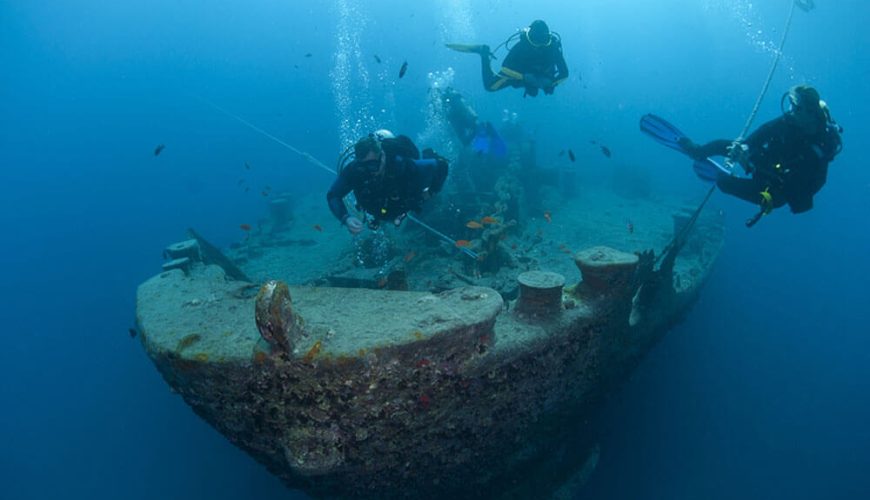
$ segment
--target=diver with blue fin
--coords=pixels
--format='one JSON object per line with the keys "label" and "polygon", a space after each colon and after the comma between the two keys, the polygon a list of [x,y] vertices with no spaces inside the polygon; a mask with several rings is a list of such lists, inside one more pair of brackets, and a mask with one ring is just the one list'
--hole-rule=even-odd
{"label": "diver with blue fin", "polygon": [[[747,226],[752,226],[764,215],[787,204],[794,214],[809,211],[813,206],[813,197],[826,183],[829,164],[842,149],[841,128],[832,118],[830,110],[815,88],[808,85],[797,85],[788,90],[781,98],[782,115],[763,124],[744,140],[734,141],[726,139],[715,140],[703,145],[697,145],[675,127],[660,117],[650,114],[643,116],[640,123],[641,130],[660,143],[693,158],[695,173],[705,181],[714,182],[720,191],[761,206],[758,214],[747,222]],[[740,163],[747,176],[735,175],[731,167]],[[724,166],[710,158],[717,156],[726,158]]]}
{"label": "diver with blue fin", "polygon": [[563,54],[561,38],[557,33],[551,31],[543,20],[535,20],[527,27],[512,35],[496,48],[495,52],[504,45],[509,51],[498,73],[492,71],[490,60],[495,58],[488,45],[446,44],[446,47],[460,52],[475,53],[480,56],[484,89],[493,92],[509,87],[525,89],[524,96],[537,96],[541,89],[548,95],[553,93],[556,86],[566,79],[569,73]]}
{"label": "diver with blue fin", "polygon": [[491,155],[498,158],[504,158],[507,153],[507,145],[490,122],[484,122],[480,121],[476,112],[460,93],[450,86],[439,92],[445,116],[462,144],[471,147],[472,151],[480,155]]}
{"label": "diver with blue fin", "polygon": [[[343,152],[338,161],[338,176],[329,190],[326,197],[331,212],[353,235],[361,232],[367,219],[370,229],[377,229],[382,221],[391,221],[398,227],[410,211],[420,212],[423,204],[442,189],[448,174],[448,160],[428,148],[421,153],[409,137],[402,135],[397,136],[387,130],[379,130],[361,139]],[[343,200],[352,190],[355,196],[357,209],[364,213],[363,220],[350,214]]]}

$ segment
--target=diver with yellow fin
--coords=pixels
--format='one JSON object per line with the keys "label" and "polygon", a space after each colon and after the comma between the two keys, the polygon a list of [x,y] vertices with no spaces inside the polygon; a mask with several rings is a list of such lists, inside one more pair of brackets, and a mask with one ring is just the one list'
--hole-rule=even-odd
{"label": "diver with yellow fin", "polygon": [[[813,206],[813,197],[826,183],[829,164],[842,149],[841,128],[834,120],[828,107],[814,87],[807,85],[798,85],[789,89],[781,98],[782,115],[763,124],[745,139],[738,140],[720,139],[699,146],[674,126],[656,115],[648,114],[641,118],[640,129],[657,141],[694,159],[694,170],[702,180],[713,182],[722,192],[759,205],[760,211],[746,223],[752,227],[763,215],[787,204],[794,214],[809,211]],[[747,176],[735,175],[731,167],[740,163]],[[726,158],[724,166],[710,158],[717,156]]]}
{"label": "diver with yellow fin", "polygon": [[557,33],[551,31],[543,20],[535,20],[527,27],[512,35],[496,48],[495,52],[504,45],[509,51],[503,62],[502,66],[497,74],[492,71],[490,60],[495,58],[487,45],[446,44],[446,47],[461,52],[480,54],[484,89],[493,92],[508,87],[525,89],[524,96],[537,96],[540,89],[547,95],[552,94],[556,86],[566,79],[569,73],[563,54],[561,38]]}

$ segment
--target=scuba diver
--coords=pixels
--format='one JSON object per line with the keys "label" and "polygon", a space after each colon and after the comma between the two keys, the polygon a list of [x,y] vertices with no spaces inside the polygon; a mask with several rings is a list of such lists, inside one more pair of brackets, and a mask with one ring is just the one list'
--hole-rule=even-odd
{"label": "scuba diver", "polygon": [[[326,196],[331,213],[354,235],[362,231],[365,219],[372,216],[367,225],[372,229],[378,229],[381,221],[388,220],[399,226],[409,211],[420,211],[423,203],[441,190],[448,174],[448,161],[430,149],[425,149],[422,155],[409,137],[402,135],[396,136],[388,130],[380,130],[362,138],[346,150],[339,158],[338,175]],[[352,191],[356,199],[357,209],[364,213],[363,220],[349,214],[343,198]]]}
{"label": "scuba diver", "polygon": [[459,139],[464,146],[470,146],[475,153],[482,154],[491,154],[496,157],[504,157],[507,153],[507,146],[490,122],[481,122],[476,112],[460,93],[450,86],[439,92],[445,116]]}
{"label": "scuba diver", "polygon": [[501,68],[497,74],[493,73],[489,60],[494,57],[488,45],[446,44],[448,48],[462,52],[480,54],[484,89],[493,92],[508,87],[525,89],[524,96],[537,96],[540,89],[546,94],[552,94],[556,86],[567,78],[569,73],[562,51],[561,37],[556,33],[551,31],[543,20],[535,20],[530,25],[511,36],[496,49],[505,46],[509,52],[505,58]]}
{"label": "scuba diver", "polygon": [[[794,214],[805,212],[813,208],[813,198],[826,182],[829,164],[842,149],[841,128],[832,118],[830,110],[815,88],[807,85],[797,85],[788,90],[781,98],[782,115],[762,125],[744,140],[734,141],[722,139],[698,146],[675,127],[656,115],[645,115],[641,120],[641,130],[659,142],[693,158],[695,172],[703,179],[715,183],[721,192],[761,205],[758,214],[747,222],[747,226],[752,226],[764,215],[775,209],[788,204]],[[730,166],[740,164],[748,176],[734,175]],[[726,167],[710,159],[711,155],[726,157]]]}

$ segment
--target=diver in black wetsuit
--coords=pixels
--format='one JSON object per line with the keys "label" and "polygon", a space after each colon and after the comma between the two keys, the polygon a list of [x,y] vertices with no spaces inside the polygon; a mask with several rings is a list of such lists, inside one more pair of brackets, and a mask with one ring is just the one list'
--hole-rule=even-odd
{"label": "diver in black wetsuit", "polygon": [[478,116],[475,111],[460,93],[451,87],[447,87],[442,90],[438,90],[441,102],[445,112],[445,116],[459,139],[463,145],[469,145],[474,138],[480,125]]}
{"label": "diver in black wetsuit", "polygon": [[[448,174],[448,161],[430,149],[425,149],[421,157],[419,150],[407,136],[394,136],[390,131],[380,130],[360,140],[342,156],[339,162],[339,175],[326,195],[330,211],[353,234],[359,233],[363,228],[364,221],[348,213],[343,198],[353,190],[358,208],[373,218],[368,222],[369,228],[376,229],[382,220],[388,220],[399,226],[409,211],[420,211],[423,203],[441,190]],[[342,164],[350,160],[352,155],[352,160],[342,168]]]}
{"label": "diver in black wetsuit", "polygon": [[727,156],[731,162],[741,164],[750,177],[739,177],[731,175],[719,175],[715,182],[721,191],[747,201],[761,205],[761,210],[755,221],[762,215],[787,204],[793,213],[805,212],[813,208],[813,198],[826,182],[829,162],[842,150],[841,129],[832,118],[828,108],[815,88],[805,85],[800,85],[791,88],[782,98],[783,108],[788,97],[789,110],[783,110],[783,115],[762,125],[742,142],[721,139],[699,146],[684,136],[679,142],[689,156],[699,160],[712,156]]}
{"label": "diver in black wetsuit", "polygon": [[499,158],[506,156],[507,152],[507,146],[494,127],[491,122],[479,120],[477,113],[460,93],[451,87],[438,90],[445,117],[452,127],[458,138],[464,146],[471,146],[472,151],[479,154],[489,154]]}
{"label": "diver in black wetsuit", "polygon": [[530,26],[511,36],[504,42],[505,46],[515,41],[497,74],[492,71],[489,60],[493,57],[488,45],[447,44],[447,47],[462,52],[478,53],[481,58],[483,85],[487,91],[497,91],[507,87],[525,88],[524,96],[536,96],[541,88],[545,94],[552,94],[556,86],[567,78],[569,73],[563,54],[561,40],[558,34],[551,32],[543,20],[535,20]]}

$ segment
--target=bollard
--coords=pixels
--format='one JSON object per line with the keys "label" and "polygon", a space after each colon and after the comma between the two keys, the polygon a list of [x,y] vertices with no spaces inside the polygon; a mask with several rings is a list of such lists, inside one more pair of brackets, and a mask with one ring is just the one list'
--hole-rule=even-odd
{"label": "bollard", "polygon": [[519,298],[515,309],[518,313],[535,317],[549,317],[560,313],[562,305],[562,290],[566,279],[561,275],[556,273],[543,271],[529,271],[518,275],[519,293]]}

